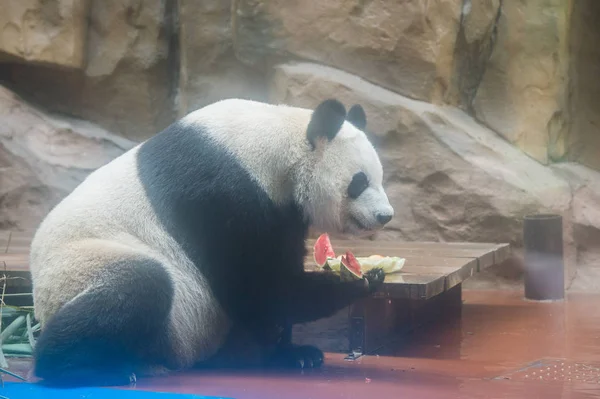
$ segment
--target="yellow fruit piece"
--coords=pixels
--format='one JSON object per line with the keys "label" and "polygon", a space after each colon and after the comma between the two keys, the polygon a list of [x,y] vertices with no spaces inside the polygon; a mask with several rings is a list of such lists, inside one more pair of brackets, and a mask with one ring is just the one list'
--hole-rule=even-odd
{"label": "yellow fruit piece", "polygon": [[[367,257],[356,257],[357,261],[360,263],[362,272],[364,273],[371,269],[378,267],[382,268],[385,274],[390,274],[399,272],[403,267],[405,262],[405,258],[395,257],[386,257],[378,255],[374,255]],[[341,255],[336,258],[328,258],[325,268],[329,267],[333,272],[340,273]]]}
{"label": "yellow fruit piece", "polygon": [[383,257],[378,255],[374,255],[369,257],[362,257],[356,258],[361,265],[361,269],[364,273],[373,268],[382,268],[385,274],[390,274],[399,272],[403,267],[405,262],[405,258],[395,257]]}

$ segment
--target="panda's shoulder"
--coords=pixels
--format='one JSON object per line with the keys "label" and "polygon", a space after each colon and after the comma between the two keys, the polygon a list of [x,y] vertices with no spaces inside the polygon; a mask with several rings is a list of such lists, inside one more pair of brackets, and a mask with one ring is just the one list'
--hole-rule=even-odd
{"label": "panda's shoulder", "polygon": [[284,104],[273,104],[254,100],[235,98],[230,98],[215,102],[191,112],[185,116],[180,121],[180,125],[184,128],[196,126],[201,124],[207,127],[214,125],[226,124],[238,122],[258,121],[276,118],[286,120],[293,119],[298,115],[305,117],[310,110],[291,106]]}
{"label": "panda's shoulder", "polygon": [[250,111],[268,113],[276,113],[287,107],[253,100],[237,98],[229,98],[214,102],[189,113],[185,118],[192,120],[213,115],[224,115],[234,119],[238,114],[246,111]]}

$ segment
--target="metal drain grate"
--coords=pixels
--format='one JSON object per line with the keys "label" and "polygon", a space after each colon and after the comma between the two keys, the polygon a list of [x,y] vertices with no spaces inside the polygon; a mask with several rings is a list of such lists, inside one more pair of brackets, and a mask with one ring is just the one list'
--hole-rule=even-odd
{"label": "metal drain grate", "polygon": [[521,369],[495,378],[496,379],[507,379],[519,381],[530,381],[549,382],[553,381],[560,382],[581,382],[600,385],[600,364],[594,364],[570,361],[558,359],[544,359],[535,362]]}

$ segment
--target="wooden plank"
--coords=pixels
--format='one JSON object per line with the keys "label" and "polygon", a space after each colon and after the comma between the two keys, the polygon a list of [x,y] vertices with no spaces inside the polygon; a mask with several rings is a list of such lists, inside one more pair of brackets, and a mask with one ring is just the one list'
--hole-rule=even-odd
{"label": "wooden plank", "polygon": [[[477,272],[495,264],[495,255],[494,250],[470,249],[448,249],[444,248],[426,249],[379,248],[375,250],[367,247],[358,247],[348,248],[340,247],[338,253],[342,254],[349,248],[355,256],[369,256],[375,254],[385,256],[395,256],[402,257],[407,259],[411,258],[434,259],[456,259],[475,260],[477,263]],[[312,254],[307,257],[307,261],[312,262]]]}
{"label": "wooden plank", "polygon": [[[465,243],[417,242],[376,241],[362,240],[332,240],[332,244],[339,254],[347,250],[351,250],[356,256],[366,256],[377,254],[384,256],[394,256],[407,257],[409,254],[415,256],[439,256],[455,258],[476,258],[478,261],[478,272],[494,264],[499,263],[507,259],[510,255],[510,248],[509,244]],[[307,241],[307,249],[312,259],[312,250],[315,240],[311,239]]]}
{"label": "wooden plank", "polygon": [[3,270],[12,271],[18,271],[29,272],[29,258],[28,254],[4,254],[0,256],[0,261],[3,261],[5,269]]}
{"label": "wooden plank", "polygon": [[28,261],[29,257],[29,253],[6,253],[4,254],[0,254],[0,260],[7,261],[12,261],[19,260]]}
{"label": "wooden plank", "polygon": [[10,242],[6,252],[9,253],[28,253],[33,237],[33,232],[11,232]]}
{"label": "wooden plank", "polygon": [[[411,273],[405,272],[390,274],[385,277],[383,286],[373,297],[377,297],[415,299],[426,299],[443,292],[446,286],[446,274],[434,269],[429,273],[426,267],[422,267],[417,270],[413,269],[410,271],[417,271],[417,273]],[[307,272],[320,272],[313,268],[307,268]],[[446,268],[445,272],[450,270],[454,271],[456,268]]]}
{"label": "wooden plank", "polygon": [[505,244],[503,245],[499,245],[495,252],[494,253],[494,263],[492,264],[499,264],[505,261],[510,258],[512,254],[510,245],[509,244]]}
{"label": "wooden plank", "polygon": [[[423,258],[427,261],[421,262],[408,258],[401,272],[387,275],[384,282],[383,292],[391,297],[397,298],[428,299],[461,283],[468,278],[474,275],[477,271],[477,259],[468,260],[460,259],[444,259],[449,264],[452,260],[455,265],[447,266],[430,262],[432,258]],[[398,287],[402,285],[408,285],[408,290],[404,290]]]}
{"label": "wooden plank", "polygon": [[[343,253],[349,248],[357,256],[368,256],[374,253],[384,256],[400,256],[406,259],[405,265],[401,272],[386,276],[382,294],[395,298],[427,299],[461,283],[479,270],[481,261],[476,255],[481,255],[485,263],[492,264],[495,255],[487,249],[458,249],[457,257],[443,256],[444,246],[432,249],[414,249],[405,251],[392,245],[379,246],[375,252],[369,241],[353,241],[361,245],[351,247],[342,245],[337,242],[332,242],[338,253]],[[312,268],[316,267],[312,256],[306,256],[306,264]],[[435,256],[418,256],[418,254],[428,254],[435,252]],[[407,256],[408,251],[412,251],[417,256]],[[398,285],[407,285],[407,287],[398,287]],[[443,287],[441,282],[443,278]]]}
{"label": "wooden plank", "polygon": [[463,264],[461,267],[450,267],[430,265],[431,266],[406,266],[402,269],[401,273],[386,275],[386,282],[390,277],[389,282],[392,283],[393,281],[392,277],[396,275],[400,276],[405,273],[416,274],[440,274],[445,276],[445,285],[444,290],[447,290],[463,282],[477,273],[477,260],[473,259]]}
{"label": "wooden plank", "polygon": [[0,255],[6,253],[8,249],[11,234],[10,231],[0,231]]}
{"label": "wooden plank", "polygon": [[[408,257],[401,272],[387,275],[384,284],[420,284],[432,285],[432,287],[423,287],[424,295],[428,297],[428,293],[439,294],[437,285],[439,282],[437,277],[444,277],[444,290],[451,288],[465,280],[477,272],[478,263],[476,259],[452,258],[414,257]],[[414,289],[400,290],[397,288],[385,287],[384,291],[394,297],[410,297],[406,295],[413,295]],[[306,262],[310,270],[317,270],[316,266],[312,259]],[[413,276],[427,276],[424,282],[417,283]],[[406,280],[410,276],[410,283]]]}
{"label": "wooden plank", "polygon": [[11,233],[16,236],[19,237],[27,237],[32,238],[34,235],[36,230],[34,229],[26,229],[22,230],[12,230]]}
{"label": "wooden plank", "polygon": [[382,297],[416,299],[428,299],[441,293],[445,290],[446,278],[445,274],[419,274],[395,273],[387,276],[380,291],[375,294],[374,297]]}

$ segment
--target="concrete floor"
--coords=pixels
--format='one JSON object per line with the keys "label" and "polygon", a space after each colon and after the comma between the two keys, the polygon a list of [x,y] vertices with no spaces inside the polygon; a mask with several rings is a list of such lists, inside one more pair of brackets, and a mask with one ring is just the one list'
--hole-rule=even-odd
{"label": "concrete floor", "polygon": [[[465,291],[462,318],[455,322],[434,326],[382,351],[385,355],[366,357],[354,362],[343,361],[343,355],[327,354],[326,365],[321,370],[276,373],[206,372],[197,371],[174,374],[170,376],[138,381],[136,389],[200,394],[240,399],[397,398],[582,398],[600,397],[600,294],[570,294],[562,303],[534,303],[523,300],[521,292],[491,291]],[[28,362],[13,361],[15,371],[24,374],[28,368]]]}

